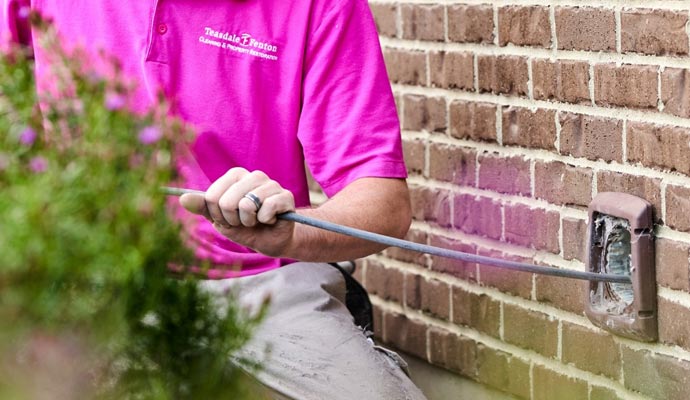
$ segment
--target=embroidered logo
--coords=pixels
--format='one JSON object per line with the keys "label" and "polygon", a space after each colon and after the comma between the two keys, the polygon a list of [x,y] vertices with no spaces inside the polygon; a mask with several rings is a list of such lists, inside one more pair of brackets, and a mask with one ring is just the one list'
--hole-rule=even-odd
{"label": "embroidered logo", "polygon": [[258,40],[249,33],[241,33],[237,34],[228,32],[219,31],[209,27],[205,27],[203,33],[199,38],[199,42],[205,45],[217,47],[225,50],[273,61],[278,60],[278,47],[275,45],[266,41]]}

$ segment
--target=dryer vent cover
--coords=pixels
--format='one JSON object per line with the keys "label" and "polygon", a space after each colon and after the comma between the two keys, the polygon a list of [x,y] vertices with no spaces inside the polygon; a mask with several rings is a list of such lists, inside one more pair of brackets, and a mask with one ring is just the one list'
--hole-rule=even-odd
{"label": "dryer vent cover", "polygon": [[597,195],[589,207],[589,217],[586,264],[588,272],[625,275],[631,278],[632,284],[598,282],[592,281],[586,282],[586,299],[585,310],[588,317],[594,324],[615,334],[641,341],[654,341],[658,340],[657,323],[656,290],[654,256],[652,207],[646,200],[630,195],[621,193],[605,192]]}

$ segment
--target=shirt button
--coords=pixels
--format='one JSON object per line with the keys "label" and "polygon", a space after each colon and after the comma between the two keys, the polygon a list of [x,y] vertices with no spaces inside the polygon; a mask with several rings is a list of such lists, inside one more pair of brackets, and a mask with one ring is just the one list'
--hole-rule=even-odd
{"label": "shirt button", "polygon": [[168,29],[167,25],[163,23],[162,23],[157,26],[157,32],[162,35],[166,33]]}

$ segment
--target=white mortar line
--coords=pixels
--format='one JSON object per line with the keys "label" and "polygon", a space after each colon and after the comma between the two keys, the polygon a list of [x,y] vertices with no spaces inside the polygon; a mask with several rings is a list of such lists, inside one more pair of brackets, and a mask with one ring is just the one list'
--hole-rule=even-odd
{"label": "white mortar line", "polygon": [[499,302],[499,337],[501,341],[505,341],[505,329],[504,310],[504,304],[503,302]]}
{"label": "white mortar line", "polygon": [[561,133],[562,127],[560,123],[560,112],[556,111],[554,114],[556,133],[556,138],[554,144],[556,150],[554,151],[559,154],[560,154],[561,148],[560,144],[561,140]]}
{"label": "white mortar line", "polygon": [[535,160],[533,160],[527,159],[527,160],[530,164],[530,194],[532,198],[536,198],[536,164]]}
{"label": "white mortar line", "polygon": [[[405,314],[410,319],[433,327],[437,327],[480,343],[490,348],[507,353],[516,358],[526,363],[540,365],[551,371],[559,373],[619,392],[624,393],[626,398],[640,400],[648,398],[629,391],[619,383],[603,376],[579,369],[570,364],[564,364],[557,360],[542,355],[534,351],[522,348],[502,341],[470,328],[434,319],[418,311]],[[392,313],[402,312],[397,304],[384,301],[372,295],[372,302],[382,309]]]}
{"label": "white mortar line", "polygon": [[534,100],[533,89],[533,78],[532,63],[533,59],[528,57],[527,62],[527,68],[528,76],[527,87],[528,91],[527,95],[530,100]]}
{"label": "white mortar line", "polygon": [[560,213],[562,217],[568,217],[580,219],[586,218],[587,212],[583,210],[560,205],[556,205],[543,200],[536,199],[514,195],[503,194],[489,190],[482,189],[465,186],[458,186],[451,183],[429,180],[414,176],[408,177],[408,182],[412,185],[424,186],[430,189],[445,190],[452,194],[459,195],[463,194],[488,198],[503,204],[513,205],[518,204],[533,208]]}
{"label": "white mortar line", "polygon": [[[436,279],[476,295],[485,295],[496,301],[514,306],[530,311],[547,315],[549,318],[567,322],[598,333],[604,333],[605,331],[593,325],[586,317],[568,312],[546,304],[510,295],[493,288],[470,283],[450,275],[432,271],[422,267],[378,256],[371,256],[380,262],[384,262],[393,268],[418,275],[426,279]],[[619,336],[613,335],[611,337],[616,343],[624,345],[636,351],[648,351],[652,353],[675,358],[685,361],[690,361],[690,352],[677,346],[671,346],[656,342],[642,342]],[[424,315],[421,311],[409,309],[395,303],[383,300],[372,294],[372,302],[392,304],[407,315]],[[432,321],[432,325],[439,326],[446,323],[425,315],[426,320]],[[661,292],[676,292],[669,289],[660,288]],[[682,293],[689,298],[690,294]]]}
{"label": "white mortar line", "polygon": [[[565,7],[601,7],[612,8],[623,5],[628,9],[633,8],[651,8],[683,11],[687,9],[687,5],[682,1],[654,0],[551,0],[549,3],[556,6]],[[528,6],[534,5],[539,6],[543,6],[545,2],[538,0],[494,0],[490,3],[499,6],[515,5]],[[470,5],[487,5],[488,0],[436,0],[432,3],[439,5],[453,5],[457,4]],[[370,4],[398,4],[399,0],[370,0]],[[406,0],[404,4],[417,4],[428,5],[430,0]]]}
{"label": "white mortar line", "polygon": [[656,226],[654,233],[656,237],[677,241],[685,243],[690,243],[690,233],[676,231],[672,229],[665,226]]}
{"label": "white mortar line", "polygon": [[685,292],[671,289],[661,286],[659,286],[657,292],[658,296],[663,298],[674,303],[681,305],[687,308],[690,308],[690,293]]}
{"label": "white mortar line", "polygon": [[627,164],[628,160],[627,159],[627,120],[624,119],[622,122],[622,162],[623,164]]}
{"label": "white mortar line", "polygon": [[638,165],[627,165],[616,162],[594,161],[583,158],[576,158],[566,155],[559,155],[547,150],[539,149],[528,149],[520,147],[504,147],[493,143],[483,142],[475,142],[470,140],[460,139],[452,139],[446,138],[440,135],[434,135],[428,138],[429,143],[450,145],[464,147],[476,150],[479,153],[484,152],[497,153],[502,156],[521,156],[527,160],[535,160],[544,162],[559,161],[576,167],[610,171],[662,180],[670,184],[674,184],[684,186],[690,186],[690,177],[678,172],[666,172]]}
{"label": "white mortar line", "polygon": [[535,301],[537,301],[536,286],[537,286],[536,279],[537,278],[536,274],[533,274],[532,276],[531,283],[532,285],[530,293],[530,300],[537,302]]}
{"label": "white mortar line", "polygon": [[496,136],[498,145],[502,147],[503,145],[503,138],[502,134],[503,126],[503,120],[502,116],[503,112],[502,106],[498,105],[496,108]]}
{"label": "white mortar line", "polygon": [[[572,313],[547,304],[526,299],[508,294],[494,288],[471,283],[448,274],[438,272],[413,264],[387,258],[379,255],[369,257],[380,262],[385,262],[390,268],[394,268],[400,271],[418,275],[425,279],[435,279],[477,295],[487,295],[493,300],[512,305],[530,311],[539,313],[597,332],[606,332],[593,325],[585,316]],[[641,342],[613,335],[612,339],[616,342],[624,345],[634,350],[644,350],[690,362],[690,352],[677,346],[671,346],[656,342]],[[686,302],[690,302],[690,294],[660,287],[657,293],[666,299],[682,305]],[[678,302],[676,297],[681,297]],[[418,312],[413,310],[409,312]]]}
{"label": "white mortar line", "polygon": [[500,241],[502,242],[506,242],[505,235],[505,226],[506,224],[505,219],[506,221],[505,212],[505,207],[500,202],[501,220],[501,232]]}
{"label": "white mortar line", "polygon": [[589,77],[588,86],[590,98],[590,102],[592,107],[596,107],[597,106],[595,98],[595,74],[594,63],[589,62]]}
{"label": "white mortar line", "polygon": [[581,61],[590,62],[596,64],[607,63],[641,65],[663,66],[681,68],[690,68],[690,59],[686,57],[663,56],[649,55],[637,53],[594,52],[579,50],[557,50],[554,55],[553,49],[522,46],[518,46],[511,44],[504,46],[471,43],[439,42],[400,39],[381,36],[379,40],[383,49],[392,49],[423,51],[437,51],[475,53],[479,55],[498,56],[504,55],[541,58],[552,60],[556,59]]}
{"label": "white mortar line", "polygon": [[478,57],[475,53],[473,56],[473,81],[474,91],[475,93],[479,93],[479,84],[478,73],[479,69],[478,64]]}
{"label": "white mortar line", "polygon": [[529,366],[529,370],[528,374],[529,378],[529,383],[530,399],[534,399],[534,363],[530,361]]}
{"label": "white mortar line", "polygon": [[631,109],[615,107],[593,107],[589,105],[565,103],[559,103],[541,100],[534,100],[518,97],[511,97],[489,93],[478,93],[446,89],[393,84],[394,90],[399,93],[419,95],[433,97],[444,97],[449,101],[457,100],[466,101],[491,103],[503,106],[511,106],[532,109],[538,108],[606,118],[611,119],[625,119],[636,122],[644,122],[665,125],[673,125],[690,129],[690,119],[667,114],[661,114],[656,109],[652,111]]}
{"label": "white mortar line", "polygon": [[557,350],[556,359],[562,362],[563,362],[562,358],[563,346],[563,324],[562,320],[558,320],[557,335]]}

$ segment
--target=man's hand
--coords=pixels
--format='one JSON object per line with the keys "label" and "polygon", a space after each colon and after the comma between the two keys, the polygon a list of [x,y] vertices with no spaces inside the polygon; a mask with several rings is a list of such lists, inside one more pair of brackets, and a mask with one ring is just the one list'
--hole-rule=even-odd
{"label": "man's hand", "polygon": [[[235,242],[270,256],[282,256],[291,243],[294,235],[294,223],[276,219],[278,214],[295,210],[295,201],[291,192],[283,188],[261,171],[250,172],[243,168],[232,168],[209,187],[204,195],[196,194],[186,194],[180,197],[180,204],[189,211],[206,217],[220,233]],[[259,206],[252,200],[252,194],[258,202]]]}

